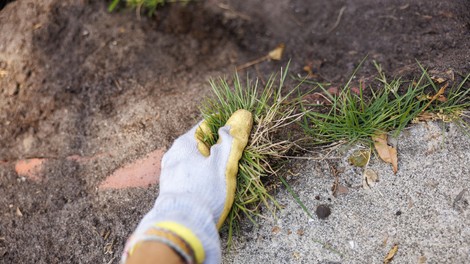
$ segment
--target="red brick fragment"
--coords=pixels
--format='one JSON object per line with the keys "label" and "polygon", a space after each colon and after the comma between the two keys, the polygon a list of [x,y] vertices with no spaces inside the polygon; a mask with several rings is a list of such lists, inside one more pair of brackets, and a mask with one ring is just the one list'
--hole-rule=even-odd
{"label": "red brick fragment", "polygon": [[134,163],[127,164],[115,171],[102,182],[99,187],[100,190],[111,189],[120,189],[134,187],[147,187],[158,183],[161,169],[161,160],[164,153],[164,149],[157,149],[146,156],[133,162]]}
{"label": "red brick fragment", "polygon": [[32,158],[34,159],[29,159],[21,160],[17,161],[15,165],[15,170],[18,175],[26,177],[34,181],[38,181],[42,180],[43,176],[41,173],[42,168],[43,168],[46,161],[46,159],[40,158]]}

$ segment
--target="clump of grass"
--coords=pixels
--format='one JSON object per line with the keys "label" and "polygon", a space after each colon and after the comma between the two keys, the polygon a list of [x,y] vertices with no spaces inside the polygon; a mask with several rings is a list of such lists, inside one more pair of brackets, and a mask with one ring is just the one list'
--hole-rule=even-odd
{"label": "clump of grass", "polygon": [[350,86],[352,79],[356,73],[355,71],[352,77],[338,94],[330,94],[321,83],[316,85],[323,91],[329,102],[329,108],[325,111],[325,105],[303,104],[304,117],[303,126],[306,133],[312,136],[314,144],[326,144],[330,143],[363,141],[370,142],[372,136],[393,130],[397,136],[405,126],[414,120],[426,111],[441,113],[441,117],[447,117],[448,121],[459,120],[464,109],[470,107],[470,102],[468,97],[469,89],[463,89],[469,75],[459,84],[453,87],[448,91],[446,101],[431,100],[432,96],[426,93],[430,88],[435,94],[443,87],[437,87],[423,67],[421,77],[411,82],[405,82],[398,78],[389,82],[380,66],[375,64],[378,71],[377,79],[382,86],[379,90],[369,87],[371,96],[367,98],[363,94],[367,87],[359,86],[359,92],[354,92]]}
{"label": "clump of grass", "polygon": [[293,92],[283,95],[282,90],[288,69],[282,71],[278,84],[276,75],[271,76],[264,87],[260,88],[257,80],[253,82],[247,78],[246,84],[242,84],[238,75],[234,76],[232,85],[222,78],[217,81],[209,81],[215,96],[204,103],[201,109],[203,116],[210,128],[211,133],[207,135],[202,135],[205,141],[210,145],[216,144],[218,137],[218,129],[223,126],[232,114],[239,109],[245,109],[252,113],[254,121],[253,128],[247,145],[241,157],[237,179],[237,186],[234,203],[226,221],[228,228],[228,240],[230,245],[234,229],[237,229],[240,218],[243,214],[256,225],[255,216],[260,216],[260,207],[263,203],[273,214],[279,205],[270,194],[270,190],[280,184],[279,179],[274,176],[277,169],[276,164],[286,157],[284,156],[294,145],[291,141],[279,138],[279,133],[289,125],[299,120],[301,116],[296,110],[297,100],[289,101],[288,97]]}
{"label": "clump of grass", "polygon": [[127,6],[133,9],[141,10],[143,9],[147,11],[149,16],[153,15],[156,11],[158,7],[165,5],[167,3],[172,3],[179,2],[186,3],[192,0],[112,0],[112,1],[108,7],[108,11],[111,12],[115,10],[120,3],[125,2]]}

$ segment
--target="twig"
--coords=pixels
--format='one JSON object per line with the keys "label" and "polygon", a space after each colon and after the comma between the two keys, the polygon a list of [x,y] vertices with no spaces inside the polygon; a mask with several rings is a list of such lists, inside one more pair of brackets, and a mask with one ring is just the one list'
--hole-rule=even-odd
{"label": "twig", "polygon": [[246,63],[237,67],[236,70],[239,71],[243,69],[247,68],[253,65],[260,63],[269,59],[269,55],[267,55],[262,57]]}
{"label": "twig", "polygon": [[250,21],[251,21],[251,17],[240,12],[234,10],[230,5],[222,3],[217,3],[217,6],[222,9],[228,11],[235,16],[237,16],[245,20]]}
{"label": "twig", "polygon": [[328,162],[326,163],[329,165],[331,172],[333,175],[335,179],[332,188],[333,196],[336,197],[337,197],[337,192],[339,183],[338,170]]}
{"label": "twig", "polygon": [[336,28],[339,24],[342,16],[346,8],[346,6],[343,6],[340,10],[336,21],[332,28],[327,32],[328,34],[332,32],[332,31],[336,29]]}

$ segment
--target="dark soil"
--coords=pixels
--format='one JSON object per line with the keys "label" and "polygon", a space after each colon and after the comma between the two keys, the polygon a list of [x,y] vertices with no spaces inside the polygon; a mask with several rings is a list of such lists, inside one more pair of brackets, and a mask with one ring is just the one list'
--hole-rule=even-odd
{"label": "dark soil", "polygon": [[[370,76],[374,71],[372,60],[377,60],[389,74],[411,77],[418,73],[417,60],[438,74],[451,70],[458,76],[470,72],[470,2],[466,0],[444,1],[433,0],[401,1],[358,0],[354,1],[309,1],[295,0],[265,1],[205,0],[186,5],[172,4],[159,10],[154,17],[138,16],[134,11],[106,12],[106,1],[21,0],[8,3],[0,11],[0,263],[117,263],[126,239],[144,213],[151,207],[158,191],[154,188],[102,192],[97,190],[98,183],[117,168],[155,149],[168,147],[174,139],[199,119],[198,106],[202,98],[210,93],[207,78],[232,74],[236,66],[265,55],[279,43],[286,43],[285,58],[279,62],[265,62],[249,69],[252,74],[263,76],[280,68],[291,58],[291,73],[304,75],[302,68],[311,64],[318,80],[340,85],[367,54],[368,58],[361,71],[361,76]],[[49,158],[44,181],[36,182],[20,179],[14,171],[14,162],[22,158]],[[103,153],[109,154],[84,165],[65,158],[72,155],[95,156]],[[16,207],[21,208],[22,217],[16,213]]]}

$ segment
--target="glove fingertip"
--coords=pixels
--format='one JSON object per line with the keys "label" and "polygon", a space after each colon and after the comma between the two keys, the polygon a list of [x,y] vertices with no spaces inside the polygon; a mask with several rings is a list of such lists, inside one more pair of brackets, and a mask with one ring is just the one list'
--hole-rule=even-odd
{"label": "glove fingertip", "polygon": [[197,143],[197,148],[202,155],[206,157],[210,156],[210,146],[205,138],[208,137],[212,137],[211,129],[210,128],[206,121],[205,120],[199,124],[195,131],[194,136]]}
{"label": "glove fingertip", "polygon": [[253,125],[252,114],[246,110],[238,110],[230,117],[225,126],[219,129],[219,140],[218,145],[228,150],[228,157],[225,169],[226,188],[226,199],[224,207],[220,217],[217,223],[217,227],[220,228],[223,224],[230,211],[234,201],[237,181],[236,180],[238,172],[238,164],[243,154],[243,152],[248,142],[249,136]]}
{"label": "glove fingertip", "polygon": [[243,109],[240,109],[235,112],[229,119],[226,123],[226,125],[230,126],[230,134],[237,140],[241,140],[239,141],[245,142],[245,147],[249,137],[253,124],[253,118],[251,112],[248,111]]}

